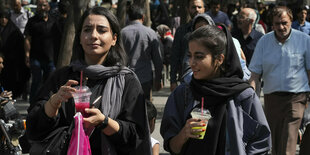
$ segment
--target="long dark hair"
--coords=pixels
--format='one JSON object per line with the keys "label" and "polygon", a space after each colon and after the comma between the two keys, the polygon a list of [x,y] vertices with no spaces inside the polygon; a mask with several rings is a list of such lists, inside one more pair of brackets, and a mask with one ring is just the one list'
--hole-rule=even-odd
{"label": "long dark hair", "polygon": [[105,60],[102,65],[107,66],[111,66],[115,65],[126,66],[127,64],[127,56],[124,50],[122,42],[121,43],[120,32],[121,28],[117,19],[112,12],[109,11],[109,10],[102,7],[92,7],[94,8],[87,9],[83,14],[81,18],[80,22],[76,31],[73,47],[73,55],[72,60],[80,60],[84,61],[85,60],[84,55],[84,51],[80,43],[80,37],[84,20],[90,15],[98,15],[105,16],[107,19],[110,25],[113,35],[117,35],[117,40],[115,46],[111,46],[111,47]]}
{"label": "long dark hair", "polygon": [[[226,53],[227,41],[225,33],[220,29],[216,26],[212,25],[206,25],[197,29],[193,32],[191,34],[189,37],[189,42],[194,40],[199,42],[206,48],[211,52],[212,58],[212,64],[214,64],[215,60],[218,59],[221,54],[223,54],[226,58]],[[220,67],[220,71],[223,72],[225,71],[225,60],[222,65],[218,67]]]}

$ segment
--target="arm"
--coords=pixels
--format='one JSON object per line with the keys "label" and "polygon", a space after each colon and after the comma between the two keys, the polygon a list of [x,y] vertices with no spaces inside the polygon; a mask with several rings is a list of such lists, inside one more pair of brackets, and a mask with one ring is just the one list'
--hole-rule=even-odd
{"label": "arm", "polygon": [[256,90],[256,86],[259,81],[259,80],[261,76],[261,74],[258,74],[254,72],[251,72],[251,76],[249,80],[250,85],[255,89],[253,90]]}
{"label": "arm", "polygon": [[[198,138],[199,135],[193,135],[192,132],[198,132],[193,130],[192,131],[191,127],[198,126],[203,126],[203,124],[199,122],[198,123],[198,119],[190,118],[186,120],[184,120],[189,113],[185,112],[185,110],[189,110],[184,108],[185,107],[185,103],[187,99],[183,96],[185,96],[184,85],[181,85],[170,95],[167,101],[164,112],[160,129],[160,133],[162,136],[164,140],[164,147],[167,151],[175,153],[180,153],[184,145],[188,140],[190,138]],[[191,104],[186,107],[190,107],[193,105]]]}
{"label": "arm", "polygon": [[[203,126],[203,124],[201,123],[199,123],[198,119],[191,118],[187,120],[185,125],[182,129],[176,136],[172,137],[170,141],[169,142],[169,146],[172,152],[179,154],[181,151],[184,145],[188,140],[189,138],[193,138],[195,139],[199,138],[199,135],[195,135],[191,134],[195,131],[191,128],[194,127],[199,126]],[[197,130],[196,132],[202,132]]]}
{"label": "arm", "polygon": [[309,83],[310,85],[310,70],[307,70],[307,74]]}
{"label": "arm", "polygon": [[182,31],[180,26],[176,31],[171,50],[170,55],[170,63],[171,67],[170,76],[170,88],[172,92],[177,86],[177,74],[179,70],[179,67],[178,67],[181,63],[181,54],[180,56],[181,44],[184,33],[183,35]]}
{"label": "arm", "polygon": [[244,136],[246,137],[250,137],[247,142],[246,149],[247,154],[264,154],[268,152],[271,148],[271,134],[270,129],[261,104],[259,98],[255,93],[254,91],[253,91],[251,99],[252,105],[250,109],[246,109],[250,107],[248,106],[242,106],[245,108],[244,110],[247,114],[243,116],[250,116],[248,117],[252,119],[243,119],[251,122],[245,122],[244,126],[247,126],[247,128],[251,128],[251,125],[253,130],[249,132],[244,132],[249,134],[250,132],[251,136]]}
{"label": "arm", "polygon": [[29,61],[30,54],[31,44],[31,36],[27,35],[26,36],[24,42],[25,57],[25,62],[27,66],[30,66]]}
{"label": "arm", "polygon": [[[122,108],[118,116],[114,120],[118,124],[119,128],[117,132],[107,137],[110,141],[115,147],[117,151],[121,154],[128,154],[129,151],[132,154],[139,154],[142,148],[145,150],[150,151],[143,154],[147,155],[151,153],[150,134],[146,112],[145,100],[143,95],[143,91],[139,82],[137,78],[136,79],[134,75],[130,75],[125,77],[125,86],[123,95],[121,103],[122,103]],[[114,126],[110,122],[114,122],[109,119],[109,125],[105,130],[109,130],[109,126]],[[104,131],[105,134],[110,134],[106,131]]]}
{"label": "arm", "polygon": [[152,149],[153,154],[151,155],[159,155],[160,145],[158,143],[154,145]]}
{"label": "arm", "polygon": [[59,108],[61,107],[61,103],[63,102],[67,102],[69,98],[72,98],[75,91],[75,89],[70,86],[73,85],[77,85],[78,83],[77,81],[73,80],[68,80],[66,84],[63,86],[61,86],[57,93],[53,94],[45,104],[44,108],[45,112],[48,117],[52,118],[56,116],[57,116]]}
{"label": "arm", "polygon": [[161,81],[162,77],[163,60],[162,58],[163,56],[161,54],[161,48],[159,38],[158,40],[157,36],[154,36],[152,43],[151,41],[152,53],[152,59],[155,69],[155,90],[157,91],[161,89],[162,87]]}

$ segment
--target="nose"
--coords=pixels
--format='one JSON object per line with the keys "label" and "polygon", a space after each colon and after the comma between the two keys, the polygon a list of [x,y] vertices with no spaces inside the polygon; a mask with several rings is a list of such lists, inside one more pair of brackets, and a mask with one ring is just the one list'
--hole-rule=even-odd
{"label": "nose", "polygon": [[192,57],[188,59],[189,63],[189,64],[191,67],[196,65],[196,64],[193,57]]}
{"label": "nose", "polygon": [[94,29],[91,34],[91,38],[97,38],[98,36],[98,31],[97,33],[96,29]]}

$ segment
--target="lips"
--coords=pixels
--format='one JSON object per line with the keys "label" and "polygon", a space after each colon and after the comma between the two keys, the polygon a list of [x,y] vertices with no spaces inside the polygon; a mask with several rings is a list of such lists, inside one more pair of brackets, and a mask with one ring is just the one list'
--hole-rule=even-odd
{"label": "lips", "polygon": [[92,48],[96,48],[100,47],[100,44],[94,43],[92,44],[88,44],[88,46],[90,46]]}

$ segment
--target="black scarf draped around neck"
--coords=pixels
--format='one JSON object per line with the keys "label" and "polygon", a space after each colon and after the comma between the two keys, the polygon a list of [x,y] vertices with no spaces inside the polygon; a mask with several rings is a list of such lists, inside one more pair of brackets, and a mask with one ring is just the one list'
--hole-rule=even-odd
{"label": "black scarf draped around neck", "polygon": [[[191,139],[191,142],[187,145],[194,145],[199,146],[203,145],[197,153],[201,152],[208,152],[208,154],[225,154],[226,132],[226,115],[227,111],[226,109],[229,99],[233,99],[234,96],[240,93],[251,86],[248,83],[242,80],[243,73],[237,53],[230,33],[225,26],[222,26],[227,38],[227,52],[225,58],[225,73],[223,73],[221,77],[209,80],[198,80],[193,77],[190,83],[190,88],[192,92],[193,96],[195,100],[200,101],[204,97],[204,107],[210,110],[212,117],[208,124],[204,140]],[[192,151],[191,154],[197,154]],[[201,106],[201,102],[200,104],[197,106]]]}

